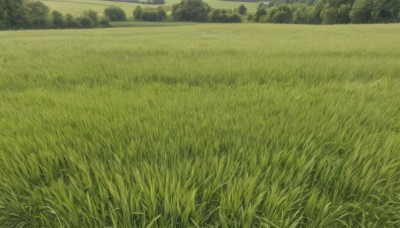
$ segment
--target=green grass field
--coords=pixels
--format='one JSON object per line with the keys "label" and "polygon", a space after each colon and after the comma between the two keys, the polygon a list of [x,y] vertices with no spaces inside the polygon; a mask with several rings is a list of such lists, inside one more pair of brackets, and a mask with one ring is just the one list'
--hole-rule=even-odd
{"label": "green grass field", "polygon": [[[135,7],[140,4],[126,2],[117,2],[102,0],[42,0],[45,4],[49,6],[53,10],[57,10],[64,13],[69,13],[77,15],[81,14],[84,10],[91,9],[95,10],[101,14],[103,14],[105,8],[111,5],[119,6],[124,9],[128,17],[132,17],[133,11]],[[203,0],[207,3],[212,7],[216,8],[229,9],[233,9],[237,8],[242,4],[246,6],[249,12],[255,12],[257,7],[258,3],[239,2],[235,2],[218,0]],[[180,2],[180,0],[165,0],[165,6],[167,7]],[[157,7],[157,5],[145,5],[141,4],[144,7]]]}
{"label": "green grass field", "polygon": [[400,227],[400,25],[309,26],[244,24],[230,25],[211,25],[197,24],[174,27],[79,30],[0,32],[0,227],[317,227]]}

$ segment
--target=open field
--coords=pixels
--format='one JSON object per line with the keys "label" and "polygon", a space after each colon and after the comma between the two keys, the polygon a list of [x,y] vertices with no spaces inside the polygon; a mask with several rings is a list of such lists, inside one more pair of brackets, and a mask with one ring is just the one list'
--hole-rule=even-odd
{"label": "open field", "polygon": [[395,227],[400,227],[400,25],[303,26],[246,24],[228,25],[209,25],[198,24],[173,27],[82,30],[0,32],[0,227],[143,227],[147,225],[155,227]]}
{"label": "open field", "polygon": [[[91,9],[95,10],[101,14],[103,14],[105,8],[111,5],[115,5],[120,7],[124,9],[128,17],[132,17],[133,12],[134,8],[138,5],[142,5],[144,7],[157,7],[157,5],[140,4],[125,2],[117,2],[101,0],[42,0],[45,4],[49,6],[53,10],[57,10],[64,13],[69,13],[78,15],[82,13],[84,10]],[[215,0],[203,0],[207,3],[212,7],[216,8],[229,9],[233,9],[237,8],[242,4],[246,6],[249,12],[255,12],[257,7],[258,3],[249,3],[235,2]],[[165,0],[165,7],[171,6],[176,3],[180,2],[180,0]]]}

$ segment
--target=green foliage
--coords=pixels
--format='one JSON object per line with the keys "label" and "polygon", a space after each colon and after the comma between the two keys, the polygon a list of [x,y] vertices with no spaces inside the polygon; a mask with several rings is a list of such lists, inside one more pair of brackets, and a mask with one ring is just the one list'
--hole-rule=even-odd
{"label": "green foliage", "polygon": [[211,11],[208,17],[209,22],[226,23],[240,23],[241,21],[241,17],[237,14],[231,11],[227,10],[226,10],[215,9]]}
{"label": "green foliage", "polygon": [[92,18],[86,15],[85,15],[83,16],[82,16],[78,18],[79,24],[81,28],[94,28],[95,26],[95,25],[94,21],[91,19]]}
{"label": "green foliage", "polygon": [[[97,27],[99,24],[99,20],[98,13],[96,11],[92,10],[89,9],[84,11],[82,16],[81,19],[85,18],[89,18],[92,22],[92,27]],[[83,19],[85,20],[85,25],[82,25],[85,29],[87,24],[88,25],[87,19]],[[82,21],[81,22],[82,24]]]}
{"label": "green foliage", "polygon": [[66,14],[65,17],[65,27],[68,28],[79,28],[80,26],[78,19],[74,18],[73,15],[69,14]]}
{"label": "green foliage", "polygon": [[300,6],[302,7],[297,7],[293,9],[292,18],[294,24],[308,24],[309,22],[309,16],[308,11],[309,13],[309,8],[305,6]]}
{"label": "green foliage", "polygon": [[133,16],[135,20],[141,20],[142,18],[143,8],[141,6],[137,6],[134,10],[133,12]]}
{"label": "green foliage", "polygon": [[267,13],[266,9],[263,7],[259,7],[256,12],[255,14],[254,21],[256,22],[260,22],[261,17],[265,16]]}
{"label": "green foliage", "polygon": [[25,21],[26,23],[25,17],[26,9],[23,0],[1,0],[0,3],[0,24],[2,24],[2,27],[8,29],[14,29],[24,27],[26,26]]}
{"label": "green foliage", "polygon": [[343,24],[351,23],[350,22],[350,16],[351,8],[352,8],[351,4],[343,4],[339,6],[338,11],[338,18],[337,22]]}
{"label": "green foliage", "polygon": [[100,27],[104,28],[109,27],[110,27],[110,22],[112,21],[108,18],[110,17],[104,16],[103,15],[100,19],[99,23]]}
{"label": "green foliage", "polygon": [[211,10],[211,9],[208,4],[204,3],[203,0],[183,0],[178,4],[173,5],[172,14],[173,17],[175,21],[188,21],[199,22],[203,22],[207,21],[208,15]]}
{"label": "green foliage", "polygon": [[122,21],[126,20],[126,15],[123,9],[119,7],[115,6],[110,6],[104,10],[104,15],[108,17],[110,21]]}
{"label": "green foliage", "polygon": [[372,10],[372,1],[374,0],[355,0],[355,2],[349,15],[352,23],[371,23],[372,21],[372,14],[371,16]]}
{"label": "green foliage", "polygon": [[242,3],[238,8],[238,13],[241,15],[245,15],[247,13],[247,9]]}
{"label": "green foliage", "polygon": [[281,23],[291,23],[292,21],[292,14],[291,10],[287,4],[283,3],[281,3],[276,6],[272,7],[267,10],[267,14],[260,19],[260,22]]}
{"label": "green foliage", "polygon": [[178,27],[101,29],[95,30],[0,32],[0,227],[322,227],[400,227],[400,132],[399,25],[355,25],[321,26],[250,24],[198,24]]}
{"label": "green foliage", "polygon": [[51,15],[52,17],[52,22],[53,28],[58,28],[56,29],[64,28],[65,26],[64,18],[62,14],[63,13],[61,13],[57,11],[52,11]]}
{"label": "green foliage", "polygon": [[373,0],[373,3],[371,15],[373,20],[373,22],[378,22],[376,23],[383,22],[400,22],[400,1],[386,0]]}
{"label": "green foliage", "polygon": [[165,4],[165,0],[148,0],[143,3],[150,4]]}
{"label": "green foliage", "polygon": [[135,8],[134,13],[134,18],[135,20],[150,21],[162,21],[166,19],[167,15],[165,11],[162,7],[153,8],[145,7],[147,8],[142,8],[139,6]]}

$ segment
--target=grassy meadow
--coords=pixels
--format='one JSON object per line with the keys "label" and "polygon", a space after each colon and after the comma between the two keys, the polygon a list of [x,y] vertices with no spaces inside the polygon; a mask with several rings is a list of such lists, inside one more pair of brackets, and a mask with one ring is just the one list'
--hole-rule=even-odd
{"label": "grassy meadow", "polygon": [[[81,14],[84,10],[91,9],[103,14],[105,8],[111,5],[119,6],[123,9],[128,17],[132,17],[133,11],[136,6],[140,5],[143,7],[156,7],[159,5],[140,4],[127,2],[123,2],[103,0],[42,0],[45,4],[49,6],[52,10],[57,10],[63,13],[69,13],[77,15]],[[203,0],[213,8],[230,9],[232,10],[239,7],[241,4],[245,5],[249,12],[255,12],[258,5],[258,3],[246,2],[239,2],[216,0]],[[180,2],[180,0],[165,0],[165,4],[163,5],[167,10],[171,10],[170,9],[172,5]]]}
{"label": "grassy meadow", "polygon": [[230,25],[207,24],[178,26],[77,30],[10,31],[0,32],[0,219],[0,227],[304,227],[400,227],[400,25],[297,26],[293,25],[242,24]]}

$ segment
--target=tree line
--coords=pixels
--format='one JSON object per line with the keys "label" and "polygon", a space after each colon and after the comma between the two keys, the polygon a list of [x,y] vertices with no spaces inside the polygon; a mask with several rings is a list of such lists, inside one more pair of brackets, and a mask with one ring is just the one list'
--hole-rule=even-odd
{"label": "tree line", "polygon": [[39,1],[11,0],[0,0],[0,29],[43,29],[56,28],[54,29],[63,28],[85,28],[108,27],[110,22],[109,18],[106,16],[99,17],[97,12],[92,10],[86,10],[79,16],[75,16],[68,14],[63,15],[61,12],[55,11],[50,11],[50,7]]}
{"label": "tree line", "polygon": [[287,4],[285,1],[268,6],[261,3],[258,7],[257,11],[254,16],[254,21],[257,22],[284,23],[307,24],[336,24],[359,23],[391,23],[400,21],[400,0],[319,0],[312,4]]}
{"label": "tree line", "polygon": [[[134,20],[150,21],[181,21],[227,23],[238,23],[243,21],[252,22],[310,24],[335,24],[358,23],[391,23],[400,21],[400,0],[286,0],[272,1],[267,4],[260,2],[258,6],[257,10],[254,14],[248,13],[245,6],[241,5],[236,9],[232,10],[220,9],[214,9],[202,0],[182,0],[180,3],[174,4],[170,15],[160,6],[155,8],[138,6],[133,10],[132,15]],[[79,16],[74,16],[70,14],[63,14],[57,11],[50,11],[49,7],[40,1],[14,0],[0,0],[0,29],[21,29],[72,28],[85,28],[108,27],[111,21],[126,21],[127,17],[124,10],[119,7],[113,6],[108,7],[104,12],[104,16],[99,16],[98,13],[92,10],[86,10]]]}

